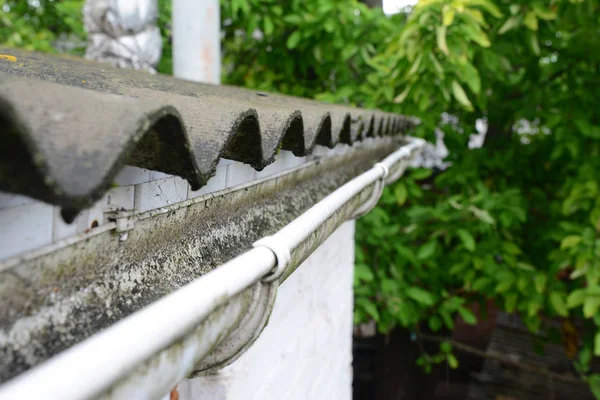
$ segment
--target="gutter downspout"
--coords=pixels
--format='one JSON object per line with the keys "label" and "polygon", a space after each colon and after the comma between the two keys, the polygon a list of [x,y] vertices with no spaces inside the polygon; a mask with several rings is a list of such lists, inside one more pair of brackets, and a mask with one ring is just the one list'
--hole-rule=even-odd
{"label": "gutter downspout", "polygon": [[[207,354],[201,347],[202,335],[194,341],[186,340],[187,335],[193,334],[196,328],[228,303],[235,303],[243,292],[257,283],[277,285],[293,272],[294,268],[325,240],[327,236],[317,235],[317,230],[334,218],[339,210],[374,184],[381,183],[380,189],[376,184],[366,202],[356,206],[351,216],[364,213],[376,204],[386,178],[398,175],[398,169],[404,169],[409,157],[421,150],[425,142],[420,139],[412,139],[409,143],[387,157],[372,168],[339,188],[275,234],[257,241],[252,249],[163,298],[3,385],[0,389],[0,400],[39,398],[63,400],[103,397],[114,398],[159,398],[192,372],[196,363]],[[129,377],[141,370],[146,378],[147,387],[127,386]],[[165,371],[159,362],[166,357],[176,357],[170,371]],[[183,346],[178,353],[168,354],[172,346]],[[228,334],[226,326],[217,335]],[[140,334],[149,339],[140,341]]]}

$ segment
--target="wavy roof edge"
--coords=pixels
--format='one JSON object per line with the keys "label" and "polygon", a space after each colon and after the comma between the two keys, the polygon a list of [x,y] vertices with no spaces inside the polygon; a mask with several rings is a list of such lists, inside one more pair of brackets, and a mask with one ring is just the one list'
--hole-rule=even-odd
{"label": "wavy roof edge", "polygon": [[352,144],[366,137],[389,135],[405,132],[414,125],[410,118],[381,111],[356,108],[227,86],[218,86],[181,80],[168,76],[117,68],[74,57],[61,57],[0,47],[0,132],[3,144],[0,148],[0,190],[29,196],[61,207],[64,220],[72,221],[79,212],[101,198],[124,166],[129,165],[160,171],[187,179],[194,191],[200,189],[215,172],[220,157],[247,163],[259,171],[271,163],[280,149],[290,150],[297,156],[309,155],[316,144],[332,147],[339,143]]}

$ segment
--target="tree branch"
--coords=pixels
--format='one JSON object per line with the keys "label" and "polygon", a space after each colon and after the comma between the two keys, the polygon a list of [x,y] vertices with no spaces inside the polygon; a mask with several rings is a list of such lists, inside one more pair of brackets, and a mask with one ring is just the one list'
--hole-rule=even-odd
{"label": "tree branch", "polygon": [[497,361],[502,364],[520,369],[529,372],[543,376],[547,378],[578,385],[587,386],[587,383],[576,377],[569,375],[556,373],[549,370],[547,368],[534,365],[521,363],[502,356],[501,354],[489,353],[464,344],[441,336],[422,334],[419,336],[424,340],[426,340],[440,343],[445,342],[449,342],[455,348],[463,352],[475,355],[480,357]]}

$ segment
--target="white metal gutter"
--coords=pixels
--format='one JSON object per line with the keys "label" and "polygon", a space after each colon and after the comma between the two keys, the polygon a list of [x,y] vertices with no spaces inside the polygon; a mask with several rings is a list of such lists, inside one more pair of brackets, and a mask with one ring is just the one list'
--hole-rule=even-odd
{"label": "white metal gutter", "polygon": [[[0,400],[44,398],[62,400],[104,397],[110,398],[145,399],[160,398],[179,382],[190,374],[198,361],[209,353],[212,346],[219,343],[218,338],[230,333],[231,325],[226,319],[240,318],[242,295],[249,288],[257,284],[276,287],[283,276],[291,274],[290,267],[294,267],[327,238],[318,230],[334,219],[339,210],[373,187],[366,200],[357,204],[348,216],[352,218],[365,213],[376,204],[384,185],[391,178],[398,178],[405,169],[409,157],[421,149],[425,142],[420,139],[411,139],[410,143],[402,147],[367,171],[339,188],[275,234],[257,241],[253,248],[185,286],[10,381],[0,387]],[[216,327],[209,333],[196,334],[198,326],[211,317]],[[233,313],[220,314],[219,310],[227,304],[233,305]],[[168,348],[177,347],[177,353],[168,353]]]}

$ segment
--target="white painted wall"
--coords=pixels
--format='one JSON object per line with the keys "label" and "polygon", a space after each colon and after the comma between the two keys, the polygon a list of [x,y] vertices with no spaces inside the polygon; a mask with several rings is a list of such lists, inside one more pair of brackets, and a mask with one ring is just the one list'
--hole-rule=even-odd
{"label": "white painted wall", "polygon": [[344,224],[297,269],[280,287],[275,306],[268,325],[255,343],[241,358],[215,375],[186,380],[177,387],[180,400],[347,400],[351,399],[352,371],[352,321],[353,299],[352,287],[354,263],[354,221]]}

